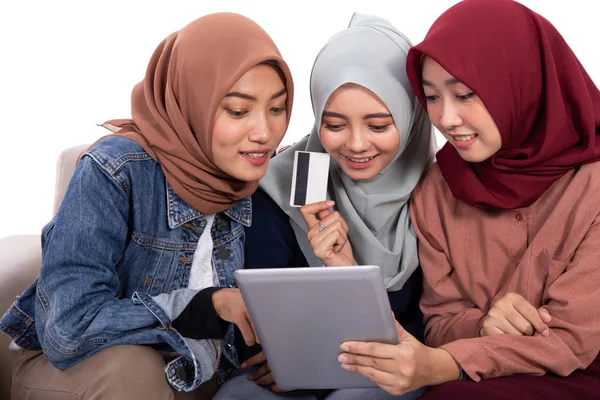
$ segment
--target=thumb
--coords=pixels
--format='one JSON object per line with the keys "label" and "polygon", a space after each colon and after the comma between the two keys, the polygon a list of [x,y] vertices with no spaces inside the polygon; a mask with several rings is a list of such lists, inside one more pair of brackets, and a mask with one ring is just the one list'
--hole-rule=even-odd
{"label": "thumb", "polygon": [[401,326],[397,320],[394,320],[397,334],[399,342],[411,341],[416,340],[416,339]]}

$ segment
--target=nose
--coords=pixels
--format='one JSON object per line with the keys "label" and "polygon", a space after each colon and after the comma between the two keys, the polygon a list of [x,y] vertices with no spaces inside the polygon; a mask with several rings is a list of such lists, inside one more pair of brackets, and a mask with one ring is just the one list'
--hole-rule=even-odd
{"label": "nose", "polygon": [[248,137],[250,141],[263,144],[267,143],[272,140],[273,136],[272,130],[268,122],[267,116],[264,112],[262,113],[258,113],[255,118],[251,121],[252,125],[250,128]]}
{"label": "nose", "polygon": [[443,103],[440,118],[440,124],[443,129],[447,131],[450,131],[456,127],[462,125],[462,119],[459,114],[458,110],[458,106],[451,101],[445,101]]}
{"label": "nose", "polygon": [[369,142],[363,129],[359,128],[360,127],[356,127],[351,129],[349,137],[346,144],[347,148],[354,153],[360,153],[368,150],[369,146]]}

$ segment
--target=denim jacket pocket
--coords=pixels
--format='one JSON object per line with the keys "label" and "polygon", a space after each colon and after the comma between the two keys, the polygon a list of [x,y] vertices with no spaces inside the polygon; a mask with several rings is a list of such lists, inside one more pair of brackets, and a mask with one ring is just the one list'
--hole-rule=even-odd
{"label": "denim jacket pocket", "polygon": [[132,236],[133,246],[129,249],[126,257],[130,257],[136,260],[136,265],[144,267],[137,271],[131,271],[138,283],[139,291],[147,293],[151,296],[155,296],[169,291],[173,285],[173,283],[179,263],[179,256],[182,251],[187,251],[190,246],[193,255],[193,244],[189,244],[170,240],[152,238],[133,232]]}

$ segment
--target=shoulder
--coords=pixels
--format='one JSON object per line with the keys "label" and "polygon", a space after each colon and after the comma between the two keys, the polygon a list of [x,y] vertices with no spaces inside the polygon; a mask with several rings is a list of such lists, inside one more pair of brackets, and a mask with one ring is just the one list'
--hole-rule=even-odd
{"label": "shoulder", "polygon": [[148,161],[155,162],[136,141],[120,136],[107,136],[97,142],[88,149],[83,155],[91,158],[103,169],[113,177],[121,170],[123,166],[131,162]]}
{"label": "shoulder", "polygon": [[[600,161],[597,161],[580,166],[569,183],[568,188],[562,195],[573,196],[579,199],[578,202],[589,202],[600,205],[600,181],[598,177],[600,174]],[[577,201],[574,198],[573,201]]]}
{"label": "shoulder", "polygon": [[593,187],[600,187],[600,180],[597,179],[598,175],[600,172],[600,161],[590,163],[586,164],[580,167],[576,175],[578,178],[582,178],[586,180],[592,178],[590,182],[591,183],[593,182]]}
{"label": "shoulder", "polygon": [[252,216],[253,226],[262,226],[269,225],[273,226],[278,225],[280,221],[284,221],[288,224],[289,218],[273,199],[265,192],[260,188],[251,196],[252,204]]}
{"label": "shoulder", "polygon": [[437,162],[428,167],[424,173],[419,183],[414,190],[412,194],[413,202],[422,203],[426,204],[432,201],[448,200],[454,198],[442,174]]}

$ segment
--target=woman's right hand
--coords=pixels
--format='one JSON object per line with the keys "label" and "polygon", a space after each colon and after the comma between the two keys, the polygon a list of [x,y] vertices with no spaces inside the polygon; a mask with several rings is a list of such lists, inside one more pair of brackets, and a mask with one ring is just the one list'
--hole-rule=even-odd
{"label": "woman's right hand", "polygon": [[304,219],[308,229],[308,239],[312,247],[314,254],[327,266],[347,266],[356,265],[353,255],[351,245],[348,239],[348,225],[338,211],[331,212],[330,209],[336,203],[330,200],[316,203],[307,204],[301,207],[300,211]]}
{"label": "woman's right hand", "polygon": [[549,329],[547,325],[551,320],[551,317],[545,309],[541,308],[537,309],[532,305],[523,297],[516,293],[508,293],[495,302],[490,310],[484,319],[478,336],[490,336],[503,334],[522,335],[532,335],[536,332],[544,336],[549,336]]}
{"label": "woman's right hand", "polygon": [[240,290],[236,288],[224,288],[213,292],[212,297],[213,305],[219,317],[226,321],[231,322],[237,325],[247,345],[251,346],[256,343],[260,343],[257,336],[241,294]]}

